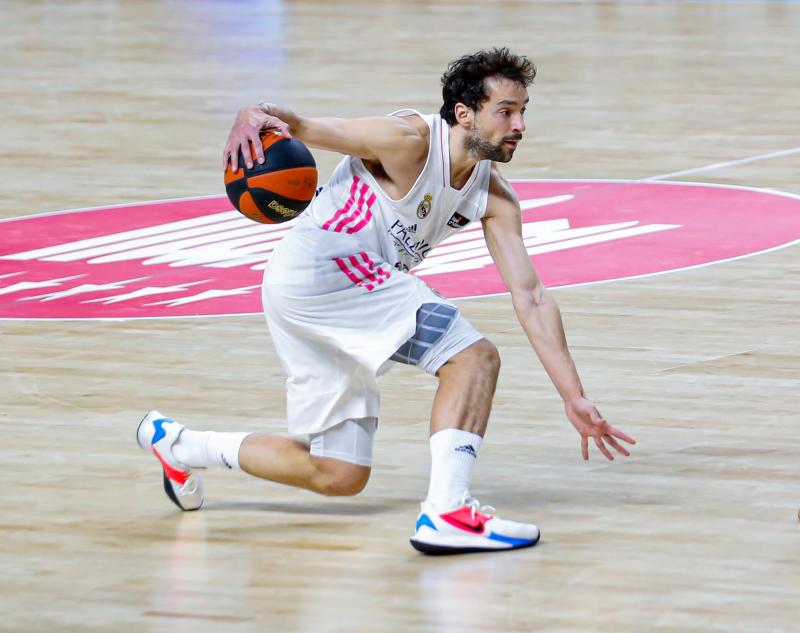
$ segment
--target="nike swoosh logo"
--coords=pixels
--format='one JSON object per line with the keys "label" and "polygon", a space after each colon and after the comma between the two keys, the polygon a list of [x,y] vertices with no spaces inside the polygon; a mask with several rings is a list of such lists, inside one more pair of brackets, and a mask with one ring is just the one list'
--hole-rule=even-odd
{"label": "nike swoosh logo", "polygon": [[455,527],[474,534],[482,534],[485,530],[483,521],[476,526],[464,522],[455,517],[442,515],[440,518],[449,524]]}

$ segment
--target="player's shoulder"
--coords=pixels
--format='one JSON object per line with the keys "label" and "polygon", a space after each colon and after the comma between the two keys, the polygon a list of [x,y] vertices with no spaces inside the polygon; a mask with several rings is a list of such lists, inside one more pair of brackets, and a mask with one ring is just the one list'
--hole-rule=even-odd
{"label": "player's shoulder", "polygon": [[501,212],[505,210],[514,212],[519,210],[519,202],[515,191],[507,179],[502,175],[497,164],[492,161],[490,171],[488,191],[489,197],[487,208],[490,212]]}
{"label": "player's shoulder", "polygon": [[419,141],[427,143],[430,136],[430,126],[423,116],[414,111],[402,111],[398,113],[387,115],[393,126],[410,141]]}
{"label": "player's shoulder", "polygon": [[414,163],[420,158],[427,156],[431,135],[430,128],[424,117],[413,111],[407,113],[387,115],[384,118],[392,132],[383,139],[383,145],[391,151],[391,155],[384,156],[384,160],[392,162],[396,159],[404,163],[411,159]]}

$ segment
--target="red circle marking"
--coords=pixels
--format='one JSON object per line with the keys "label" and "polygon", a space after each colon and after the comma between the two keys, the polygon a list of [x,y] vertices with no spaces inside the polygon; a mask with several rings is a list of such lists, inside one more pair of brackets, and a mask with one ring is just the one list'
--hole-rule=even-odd
{"label": "red circle marking", "polygon": [[[261,312],[260,282],[264,264],[276,243],[292,225],[258,225],[239,215],[224,195],[60,212],[0,220],[0,319],[125,319],[252,314]],[[512,181],[523,206],[523,239],[546,286],[553,287],[600,282],[666,272],[733,259],[785,246],[800,239],[800,197],[786,193],[735,186],[665,182],[565,180],[561,181]],[[448,297],[459,298],[496,294],[506,291],[486,249],[479,223],[474,223],[435,249],[414,272]]]}

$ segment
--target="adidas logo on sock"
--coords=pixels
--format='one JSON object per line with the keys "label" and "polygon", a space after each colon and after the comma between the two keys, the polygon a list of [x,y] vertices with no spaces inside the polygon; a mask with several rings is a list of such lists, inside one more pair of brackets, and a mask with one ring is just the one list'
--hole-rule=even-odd
{"label": "adidas logo on sock", "polygon": [[475,449],[472,445],[464,445],[456,448],[454,452],[462,452],[470,454],[472,457],[476,458],[477,456]]}

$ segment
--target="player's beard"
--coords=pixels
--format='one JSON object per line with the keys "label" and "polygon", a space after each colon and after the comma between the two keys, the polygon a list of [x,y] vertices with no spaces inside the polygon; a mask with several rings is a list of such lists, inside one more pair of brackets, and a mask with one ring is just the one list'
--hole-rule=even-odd
{"label": "player's beard", "polygon": [[473,153],[481,160],[488,160],[505,163],[511,161],[514,152],[503,145],[507,141],[518,141],[522,138],[521,134],[508,136],[504,138],[497,144],[491,142],[482,138],[479,127],[474,123],[468,134],[465,144],[467,150]]}

